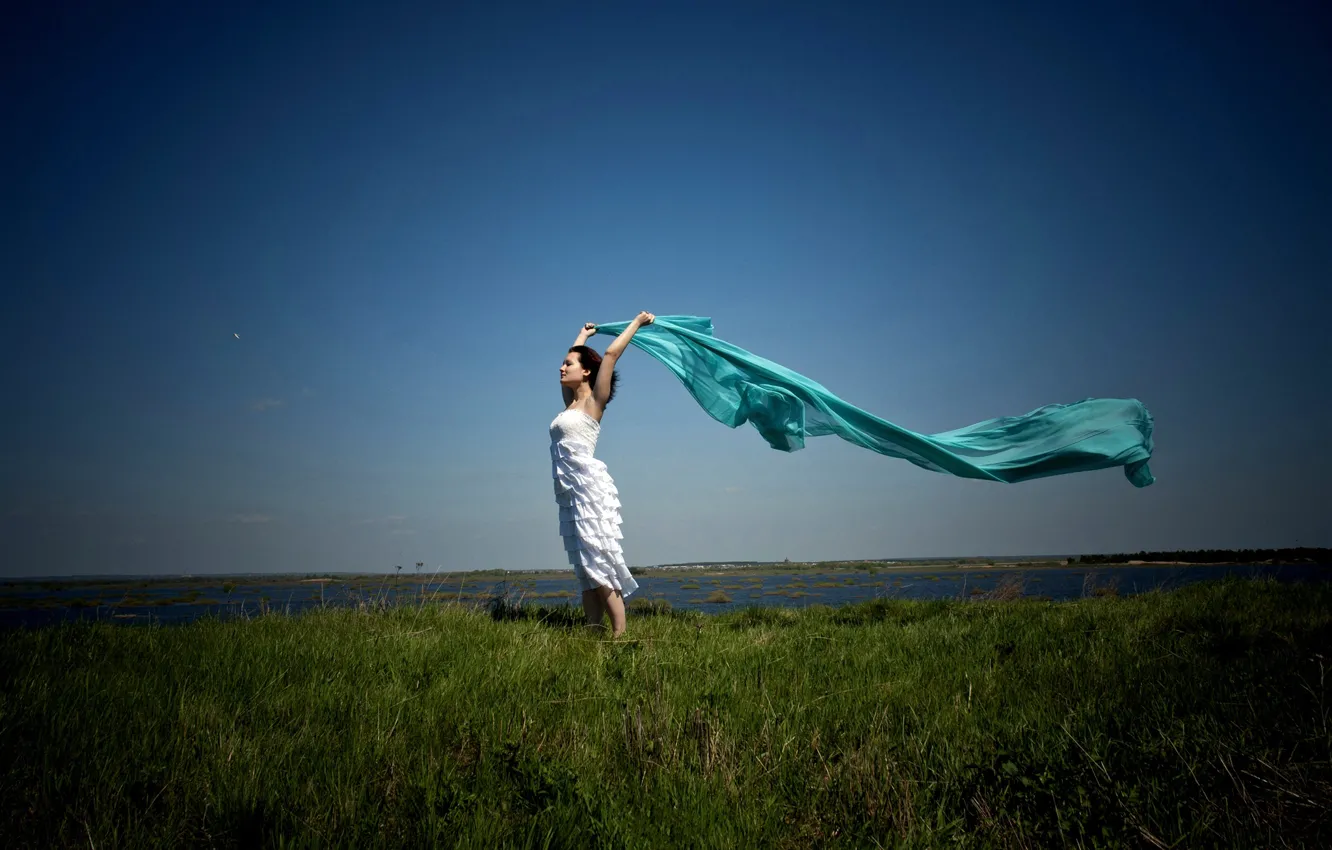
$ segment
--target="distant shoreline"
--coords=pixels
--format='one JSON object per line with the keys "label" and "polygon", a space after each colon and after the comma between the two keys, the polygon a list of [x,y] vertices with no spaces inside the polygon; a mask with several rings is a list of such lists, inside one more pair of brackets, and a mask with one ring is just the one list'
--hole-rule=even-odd
{"label": "distant shoreline", "polygon": [[[1218,566],[1271,565],[1270,561],[1233,560],[1208,562],[1131,560],[1122,562],[1072,562],[1064,560],[1002,561],[971,563],[961,561],[929,563],[868,562],[864,563],[828,562],[808,564],[738,566],[729,564],[670,567],[633,568],[637,577],[665,577],[682,573],[705,575],[763,575],[807,572],[828,574],[870,571],[874,572],[907,573],[954,571],[969,572],[1006,572],[1053,569],[1082,569],[1091,571],[1115,568],[1168,566],[1187,567],[1214,567]],[[1289,565],[1318,563],[1313,560],[1297,561],[1277,561]]]}
{"label": "distant shoreline", "polygon": [[[910,573],[949,572],[1007,572],[1058,569],[1081,569],[1090,571],[1136,567],[1194,567],[1332,564],[1332,550],[1313,550],[1324,557],[1262,558],[1234,558],[1204,561],[1153,559],[1108,560],[1123,556],[1076,556],[1072,558],[998,558],[994,560],[970,558],[906,561],[729,562],[675,564],[630,567],[637,578],[665,578],[683,575],[699,576],[772,575],[807,573],[832,574],[858,572]],[[99,585],[246,584],[302,584],[321,583],[355,585],[466,583],[473,581],[491,582],[569,576],[571,569],[526,570],[416,571],[365,573],[257,573],[150,575],[87,575],[48,577],[36,576],[0,578],[0,586],[41,585]]]}

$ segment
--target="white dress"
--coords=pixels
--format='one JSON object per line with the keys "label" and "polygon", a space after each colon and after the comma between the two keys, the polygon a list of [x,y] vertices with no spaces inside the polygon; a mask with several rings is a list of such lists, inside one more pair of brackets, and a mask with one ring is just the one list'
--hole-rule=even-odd
{"label": "white dress", "polygon": [[552,471],[556,500],[559,507],[560,530],[567,556],[583,589],[587,590],[602,586],[618,590],[626,598],[638,588],[625,562],[620,542],[622,538],[620,507],[617,490],[605,464],[593,456],[601,425],[583,411],[565,409],[550,424]]}

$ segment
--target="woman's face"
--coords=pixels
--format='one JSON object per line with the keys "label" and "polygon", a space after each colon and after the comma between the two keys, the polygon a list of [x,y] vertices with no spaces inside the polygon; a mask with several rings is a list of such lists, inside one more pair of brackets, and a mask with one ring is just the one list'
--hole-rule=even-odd
{"label": "woman's face", "polygon": [[590,372],[582,366],[580,355],[576,352],[568,352],[560,368],[560,381],[562,385],[575,388],[588,378]]}

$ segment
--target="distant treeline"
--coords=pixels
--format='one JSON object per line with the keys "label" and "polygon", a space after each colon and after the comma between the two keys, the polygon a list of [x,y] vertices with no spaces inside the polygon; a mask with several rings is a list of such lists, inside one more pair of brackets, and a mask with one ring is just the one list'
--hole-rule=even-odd
{"label": "distant treeline", "polygon": [[1069,558],[1070,564],[1105,564],[1126,563],[1130,561],[1170,561],[1202,564],[1209,563],[1242,563],[1267,561],[1325,563],[1332,563],[1332,549],[1322,548],[1301,547],[1299,548],[1220,550],[1200,550],[1161,552],[1142,551],[1132,554],[1102,554],[1077,556]]}

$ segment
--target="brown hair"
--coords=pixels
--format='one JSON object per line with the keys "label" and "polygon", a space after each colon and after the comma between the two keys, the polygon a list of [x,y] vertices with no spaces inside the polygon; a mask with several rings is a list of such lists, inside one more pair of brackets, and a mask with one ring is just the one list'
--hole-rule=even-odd
{"label": "brown hair", "polygon": [[[583,345],[570,347],[569,352],[579,354],[580,364],[590,372],[589,383],[595,384],[602,361],[602,356],[589,346]],[[613,372],[611,378],[611,385],[607,403],[614,397],[619,378],[619,372]]]}

